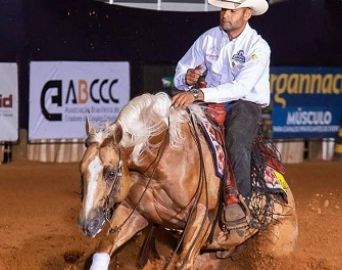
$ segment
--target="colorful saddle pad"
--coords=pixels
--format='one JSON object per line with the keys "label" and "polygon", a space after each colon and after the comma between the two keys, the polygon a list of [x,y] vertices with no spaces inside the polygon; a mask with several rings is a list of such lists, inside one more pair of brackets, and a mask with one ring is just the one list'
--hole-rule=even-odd
{"label": "colorful saddle pad", "polygon": [[200,125],[201,129],[206,139],[214,161],[215,170],[216,174],[219,178],[223,179],[224,175],[225,165],[225,151],[223,145],[223,141],[224,139],[222,130],[216,125],[212,123],[207,119],[206,119],[199,123],[201,124]]}

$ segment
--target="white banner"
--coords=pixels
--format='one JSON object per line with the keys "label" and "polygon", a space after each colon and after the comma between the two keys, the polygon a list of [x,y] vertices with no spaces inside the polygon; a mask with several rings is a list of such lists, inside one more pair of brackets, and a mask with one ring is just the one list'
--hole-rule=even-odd
{"label": "white banner", "polygon": [[0,127],[0,141],[18,141],[18,84],[17,65],[14,63],[0,63]]}
{"label": "white banner", "polygon": [[30,93],[29,116],[29,139],[68,139],[75,138],[84,139],[86,135],[85,130],[85,122],[88,117],[92,123],[96,123],[114,122],[123,106],[129,101],[130,95],[129,62],[30,62]]}

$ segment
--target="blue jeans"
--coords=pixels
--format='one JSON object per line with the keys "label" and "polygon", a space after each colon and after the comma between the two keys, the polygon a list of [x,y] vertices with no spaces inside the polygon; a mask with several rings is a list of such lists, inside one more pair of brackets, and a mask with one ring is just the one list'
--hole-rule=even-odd
{"label": "blue jeans", "polygon": [[228,156],[232,165],[232,167],[239,193],[245,197],[250,197],[251,193],[251,179],[250,175],[251,167],[251,155],[253,142],[257,134],[259,122],[261,119],[261,106],[252,102],[241,100],[234,102],[225,106],[228,113],[225,123],[226,133],[226,144]]}

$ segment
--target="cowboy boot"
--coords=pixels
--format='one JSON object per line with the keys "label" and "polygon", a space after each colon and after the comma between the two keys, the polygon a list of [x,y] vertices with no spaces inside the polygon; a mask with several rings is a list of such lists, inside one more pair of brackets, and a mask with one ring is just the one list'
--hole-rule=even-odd
{"label": "cowboy boot", "polygon": [[245,199],[242,195],[238,193],[236,186],[233,179],[232,181],[228,175],[226,181],[226,186],[224,192],[224,202],[222,212],[222,217],[221,219],[224,225],[228,229],[236,229],[246,227],[248,224],[248,220],[250,217],[250,213]]}
{"label": "cowboy boot", "polygon": [[248,207],[244,199],[241,195],[239,195],[231,190],[227,191],[224,200],[224,204],[222,212],[222,221],[226,228],[229,229],[235,229],[242,228],[248,225],[248,221],[247,217],[249,213]]}

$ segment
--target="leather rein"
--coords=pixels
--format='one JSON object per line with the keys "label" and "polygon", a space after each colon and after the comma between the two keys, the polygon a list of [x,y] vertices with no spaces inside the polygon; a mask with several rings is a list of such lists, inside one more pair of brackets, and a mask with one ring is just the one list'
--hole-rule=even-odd
{"label": "leather rein", "polygon": [[[191,204],[191,207],[188,218],[186,221],[184,229],[180,239],[175,249],[173,250],[171,255],[163,268],[164,270],[168,269],[170,265],[175,257],[183,242],[187,231],[189,230],[191,225],[190,221],[196,213],[196,208],[199,202],[202,193],[203,187],[205,192],[205,202],[206,214],[201,222],[200,227],[196,236],[192,241],[191,245],[185,257],[188,258],[204,225],[206,217],[208,216],[208,186],[205,169],[204,161],[204,157],[200,140],[200,137],[198,131],[198,125],[197,121],[196,116],[192,114],[190,110],[187,108],[187,112],[190,118],[189,127],[192,137],[197,147],[199,155],[200,168],[199,173],[199,177],[197,187],[195,192],[192,198],[189,203],[189,207]],[[186,260],[184,260],[181,266],[182,269]]]}
{"label": "leather rein", "polygon": [[[187,111],[190,117],[189,129],[198,149],[200,160],[200,171],[198,184],[193,197],[190,201],[189,205],[192,205],[189,213],[189,217],[186,222],[181,238],[178,243],[176,248],[173,250],[172,254],[163,269],[167,269],[178,251],[184,239],[186,231],[190,229],[190,222],[191,218],[195,213],[197,205],[204,187],[205,193],[206,214],[201,222],[200,227],[202,228],[205,222],[205,219],[208,215],[208,189],[202,149],[199,136],[197,129],[197,124],[194,115],[188,109]],[[126,219],[118,226],[112,227],[110,223],[111,213],[114,206],[110,206],[110,198],[119,184],[122,177],[122,167],[123,161],[122,161],[120,149],[118,150],[119,154],[119,158],[116,175],[110,187],[110,191],[106,194],[105,203],[103,209],[105,218],[109,225],[109,233],[118,233],[128,221],[137,209],[145,194],[149,187],[162,156],[163,153],[168,140],[168,133],[166,133],[163,139],[161,146],[158,150],[156,157],[147,168],[145,172],[153,166],[152,172],[148,179],[147,183],[138,201]],[[193,241],[186,257],[188,257],[195,243],[198,236],[197,234]]]}
{"label": "leather rein", "polygon": [[[161,145],[158,150],[156,157],[146,169],[145,172],[153,166],[154,166],[151,175],[148,176],[148,180],[146,185],[138,201],[135,205],[131,212],[123,222],[118,226],[112,227],[110,221],[110,213],[113,209],[114,205],[110,207],[109,203],[110,197],[115,189],[115,187],[120,181],[122,177],[122,161],[119,148],[119,155],[118,170],[115,179],[112,184],[110,191],[107,195],[105,199],[105,205],[103,210],[105,215],[105,218],[108,223],[110,228],[108,233],[115,233],[120,232],[122,228],[128,221],[137,209],[145,194],[149,187],[162,156],[168,140],[168,133],[166,132]],[[169,127],[169,122],[168,125]]]}

